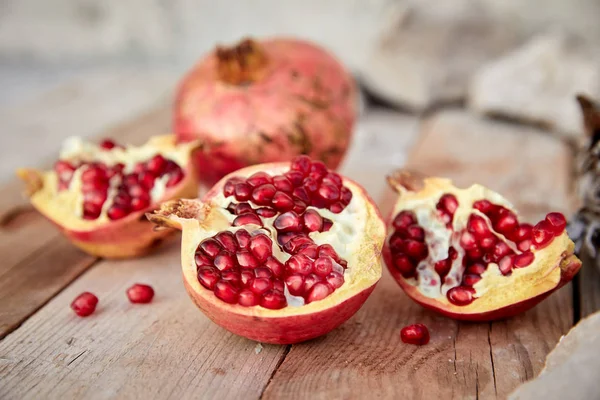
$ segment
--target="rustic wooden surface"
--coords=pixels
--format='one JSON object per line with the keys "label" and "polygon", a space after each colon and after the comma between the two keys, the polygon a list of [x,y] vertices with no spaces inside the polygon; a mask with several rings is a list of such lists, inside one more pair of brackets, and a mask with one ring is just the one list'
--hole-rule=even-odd
{"label": "rustic wooden surface", "polygon": [[[95,259],[70,246],[47,222],[23,205],[17,184],[11,183],[2,189],[0,239],[3,262],[0,266],[0,399],[78,398],[309,398],[313,399],[348,398],[485,399],[504,398],[517,386],[541,371],[546,355],[579,317],[600,308],[599,298],[592,296],[592,284],[580,284],[576,293],[570,284],[532,310],[513,319],[491,323],[460,323],[425,310],[406,297],[387,272],[363,308],[349,321],[325,337],[294,346],[261,345],[228,332],[210,322],[187,297],[180,278],[178,237],[174,237],[155,254],[141,259],[117,262]],[[462,185],[476,180],[502,191],[532,219],[551,208],[568,211],[571,205],[569,175],[571,154],[561,142],[529,129],[475,119],[459,111],[448,111],[419,122],[418,118],[382,110],[368,113],[360,123],[352,149],[342,170],[364,184],[386,214],[394,197],[385,186],[383,175],[394,167],[405,165],[428,173],[452,176]],[[168,107],[162,106],[155,111],[148,111],[102,134],[135,142],[168,129],[169,117]],[[86,319],[76,318],[69,308],[70,301],[83,290],[93,291],[101,300],[97,313]],[[432,337],[430,344],[422,347],[406,345],[399,340],[399,331],[404,325],[416,322],[428,324]],[[136,282],[150,283],[157,293],[152,305],[130,305],[125,296],[125,288]]]}

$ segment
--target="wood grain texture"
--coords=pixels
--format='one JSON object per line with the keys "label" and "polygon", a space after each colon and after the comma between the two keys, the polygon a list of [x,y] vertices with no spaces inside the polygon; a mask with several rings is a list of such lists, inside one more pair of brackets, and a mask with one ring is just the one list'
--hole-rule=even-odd
{"label": "wood grain texture", "polygon": [[[285,346],[263,345],[261,352],[256,351],[257,343],[234,335],[213,324],[191,302],[183,287],[180,269],[179,238],[174,238],[154,256],[130,261],[102,261],[53,299],[44,307],[0,343],[0,399],[74,398],[102,399],[115,398],[176,398],[257,398],[286,350]],[[69,309],[69,304],[78,293],[89,290],[99,296],[99,305],[95,314],[86,318],[79,318]],[[125,294],[126,289],[135,282],[147,283],[154,287],[156,294],[152,303],[145,305],[131,305]]]}
{"label": "wood grain texture", "polygon": [[583,265],[578,275],[578,293],[577,293],[579,304],[579,318],[584,318],[600,309],[600,274],[595,262],[588,257],[583,257]]}
{"label": "wood grain texture", "polygon": [[[353,319],[325,337],[309,343],[294,345],[263,394],[265,399],[289,398],[300,399],[356,398],[481,399],[505,398],[516,386],[539,373],[543,367],[545,357],[572,324],[572,292],[570,286],[565,287],[533,309],[512,319],[491,323],[463,323],[439,316],[420,307],[406,297],[387,272],[366,304]],[[513,201],[526,219],[536,219],[551,208],[568,209],[570,202],[568,194],[569,151],[561,143],[530,129],[480,120],[460,112],[442,113],[423,124],[420,138],[408,159],[407,167],[432,175],[449,176],[462,186],[478,182],[500,191]],[[430,345],[419,347],[403,344],[398,335],[403,326],[416,322],[425,323],[431,331]],[[385,216],[396,197],[389,191],[381,197],[380,207]]]}
{"label": "wood grain texture", "polygon": [[[52,224],[30,207],[26,199],[22,194],[23,184],[15,180],[1,188],[3,195],[0,200],[0,252],[3,258],[0,268],[0,338],[3,337],[85,270],[94,263],[95,259],[80,251],[68,243]],[[152,135],[168,132],[169,122],[169,108],[160,105],[157,109],[149,111],[129,121],[100,134],[99,137],[110,136],[126,143],[141,143]],[[50,166],[52,161],[41,162],[40,168]]]}

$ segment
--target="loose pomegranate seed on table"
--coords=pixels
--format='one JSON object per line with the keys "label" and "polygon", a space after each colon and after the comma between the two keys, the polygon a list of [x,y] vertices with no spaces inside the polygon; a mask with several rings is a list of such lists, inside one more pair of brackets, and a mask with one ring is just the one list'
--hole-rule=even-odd
{"label": "loose pomegranate seed on table", "polygon": [[404,343],[416,345],[425,345],[429,343],[430,339],[430,335],[428,329],[424,324],[417,323],[401,328],[401,339]]}
{"label": "loose pomegranate seed on table", "polygon": [[93,294],[89,292],[83,292],[78,296],[74,299],[70,306],[73,311],[80,317],[85,317],[91,315],[95,310],[97,306],[98,302],[98,298]]}
{"label": "loose pomegranate seed on table", "polygon": [[131,303],[138,303],[142,304],[151,302],[154,296],[154,291],[152,287],[148,285],[137,283],[127,289],[126,293],[128,298]]}

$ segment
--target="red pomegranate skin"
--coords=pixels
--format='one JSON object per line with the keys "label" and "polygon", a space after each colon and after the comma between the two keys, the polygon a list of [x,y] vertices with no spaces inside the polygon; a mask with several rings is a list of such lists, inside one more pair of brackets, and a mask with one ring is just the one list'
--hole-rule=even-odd
{"label": "red pomegranate skin", "polygon": [[200,138],[204,144],[203,148],[195,153],[194,159],[199,179],[210,186],[227,174],[240,168],[258,163],[286,161],[299,154],[306,154],[315,159],[321,160],[331,169],[336,169],[341,162],[350,142],[355,116],[355,85],[352,77],[336,59],[323,49],[305,41],[279,38],[254,42],[265,57],[265,63],[253,75],[253,82],[229,83],[219,78],[219,58],[215,50],[201,60],[184,79],[178,89],[174,109],[173,129],[179,140],[184,142]]}

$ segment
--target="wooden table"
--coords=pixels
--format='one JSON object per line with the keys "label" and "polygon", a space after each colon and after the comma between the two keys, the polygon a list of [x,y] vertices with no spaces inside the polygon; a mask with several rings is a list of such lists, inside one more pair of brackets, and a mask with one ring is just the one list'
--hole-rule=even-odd
{"label": "wooden table", "polygon": [[[23,204],[18,183],[12,183],[1,189],[0,208],[4,215],[0,232],[0,399],[128,398],[266,398],[406,398],[425,399],[504,398],[521,383],[535,376],[543,367],[545,356],[578,319],[600,308],[597,271],[590,269],[531,311],[509,320],[490,323],[461,323],[429,312],[409,300],[386,272],[364,307],[344,325],[322,338],[291,346],[263,345],[234,335],[213,324],[191,303],[183,287],[180,272],[178,235],[147,258],[125,261],[106,261],[89,256],[72,247],[48,222]],[[385,213],[390,209],[394,196],[385,188],[384,175],[395,165],[407,165],[431,174],[451,175],[462,185],[477,181],[502,191],[529,217],[536,217],[554,207],[567,212],[572,206],[570,174],[571,153],[569,147],[532,129],[508,124],[479,120],[460,110],[445,111],[423,119],[380,110],[368,112],[361,121],[353,147],[343,171],[366,185]],[[133,142],[169,130],[169,110],[166,104],[133,117],[128,123],[102,134]],[[403,344],[399,337],[400,328],[415,321],[427,324],[432,335],[430,345],[420,347]],[[88,289],[100,297],[100,305],[95,315],[81,320],[68,307],[74,296]],[[125,299],[125,289],[136,281],[150,284],[157,290],[154,302],[149,305],[132,305]]]}

